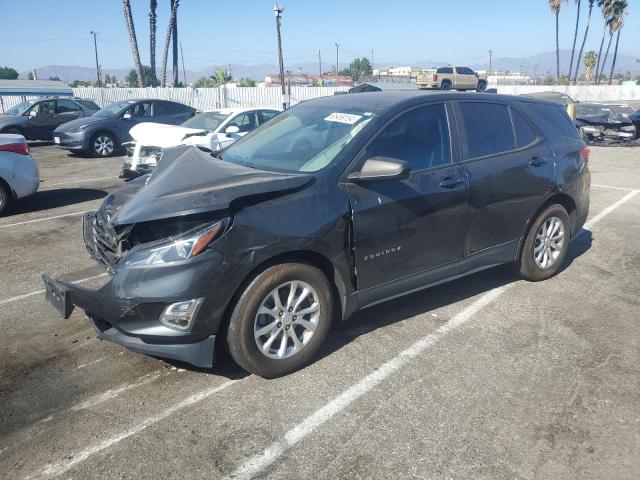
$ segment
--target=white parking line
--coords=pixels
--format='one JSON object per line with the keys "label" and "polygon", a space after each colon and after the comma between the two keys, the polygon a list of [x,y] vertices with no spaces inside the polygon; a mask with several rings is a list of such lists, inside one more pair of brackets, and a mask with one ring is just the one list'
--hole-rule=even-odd
{"label": "white parking line", "polygon": [[[414,358],[468,321],[476,314],[503,294],[513,283],[493,289],[482,295],[473,303],[440,327],[434,332],[424,337],[326,404],[286,433],[283,438],[273,443],[260,454],[250,458],[227,478],[250,478],[258,474],[273,463],[291,446],[300,441],[356,400],[367,393]],[[52,478],[60,476],[93,455],[97,454],[127,438],[140,432],[179,411],[203,400],[241,380],[230,380],[220,386],[205,390],[186,399],[166,409],[159,414],[145,419],[138,424],[123,432],[78,452],[67,452],[62,460],[50,464],[33,476],[25,477],[31,479]],[[634,191],[605,209],[584,225],[590,228],[621,205],[635,196],[639,191]]]}
{"label": "white parking line", "polygon": [[593,184],[592,182],[591,186],[594,187],[604,188],[620,190],[628,191],[632,191],[635,189],[630,188],[613,186],[598,184]]}
{"label": "white parking line", "polygon": [[[463,325],[477,313],[502,295],[513,283],[489,291],[446,323],[440,326],[435,332],[424,337],[351,387],[346,390],[291,429],[280,439],[271,444],[263,452],[248,459],[227,478],[232,479],[250,479],[262,472],[276,461],[290,447],[296,444],[359,398],[369,392],[384,380],[445,336]],[[607,207],[585,224],[585,228],[590,228],[640,192],[635,189],[620,200]]]}
{"label": "white parking line", "polygon": [[[20,295],[6,299],[0,301],[0,305],[8,304],[9,303],[27,298],[44,293],[46,291],[43,289],[39,290]],[[101,274],[85,278],[71,282],[71,283],[76,284],[83,283],[88,281],[106,276],[109,273],[103,273]]]}
{"label": "white parking line", "polygon": [[80,215],[88,212],[92,210],[87,210],[83,211],[77,212],[48,217],[25,221],[9,224],[0,225],[0,228],[5,228],[33,223],[61,218],[71,216]]}
{"label": "white parking line", "polygon": [[109,177],[104,177],[85,179],[58,183],[50,184],[45,183],[47,182],[43,182],[43,186],[48,187],[58,186],[71,184],[78,183],[89,182],[105,180],[109,179],[113,179],[120,178],[117,176],[107,176]]}
{"label": "white parking line", "polygon": [[56,477],[61,475],[93,455],[100,452],[125,439],[140,432],[153,425],[170,416],[176,412],[202,401],[240,381],[241,380],[229,380],[221,385],[207,389],[191,396],[180,402],[164,410],[158,414],[147,418],[142,422],[120,434],[105,440],[97,444],[80,451],[71,456],[65,455],[65,459],[57,462],[52,463],[37,473],[33,476],[24,477],[30,479],[47,479]]}

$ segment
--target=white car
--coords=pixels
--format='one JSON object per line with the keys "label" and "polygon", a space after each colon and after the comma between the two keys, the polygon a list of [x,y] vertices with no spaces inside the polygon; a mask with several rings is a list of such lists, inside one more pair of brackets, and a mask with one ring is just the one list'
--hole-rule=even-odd
{"label": "white car", "polygon": [[129,132],[134,141],[126,143],[127,151],[127,157],[123,166],[122,177],[131,178],[150,172],[155,167],[163,149],[183,145],[193,145],[213,151],[219,150],[226,147],[244,135],[277,115],[280,111],[276,109],[260,108],[226,108],[199,113],[178,126],[153,123],[142,123],[135,126]]}
{"label": "white car", "polygon": [[40,181],[38,163],[31,157],[29,147],[27,142],[23,136],[18,134],[0,134],[0,216],[7,211],[13,201],[31,195],[37,191]]}

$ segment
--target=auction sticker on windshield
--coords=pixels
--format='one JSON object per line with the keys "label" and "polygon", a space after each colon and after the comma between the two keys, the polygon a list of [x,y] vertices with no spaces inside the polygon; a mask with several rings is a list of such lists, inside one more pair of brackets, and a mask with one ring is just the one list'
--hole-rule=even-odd
{"label": "auction sticker on windshield", "polygon": [[323,120],[334,122],[349,124],[354,124],[363,117],[358,115],[343,113],[333,112]]}

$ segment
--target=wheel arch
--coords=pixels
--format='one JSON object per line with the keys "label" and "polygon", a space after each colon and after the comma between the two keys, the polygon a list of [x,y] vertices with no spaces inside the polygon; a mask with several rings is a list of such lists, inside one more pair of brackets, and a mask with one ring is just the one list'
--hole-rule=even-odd
{"label": "wheel arch", "polygon": [[576,222],[577,205],[572,197],[566,193],[562,192],[556,192],[546,199],[527,221],[522,233],[518,247],[516,260],[520,258],[524,244],[526,238],[532,225],[542,212],[550,206],[556,204],[563,206],[567,212],[569,216],[571,232],[571,237],[573,237],[575,233],[574,231]]}
{"label": "wheel arch", "polygon": [[304,263],[320,269],[327,278],[331,287],[334,304],[334,317],[344,319],[356,308],[348,302],[349,292],[345,280],[339,271],[326,256],[316,251],[308,250],[295,250],[274,255],[256,266],[248,273],[234,292],[226,307],[225,312],[220,322],[216,336],[223,340],[226,339],[226,331],[228,327],[231,315],[239,298],[251,282],[261,273],[272,266],[287,263]]}
{"label": "wheel arch", "polygon": [[120,146],[120,142],[116,133],[116,132],[106,127],[101,127],[90,133],[92,134],[88,135],[88,144],[87,146],[90,151],[93,151],[93,145],[95,138],[101,134],[108,134],[113,138],[114,142],[114,153]]}

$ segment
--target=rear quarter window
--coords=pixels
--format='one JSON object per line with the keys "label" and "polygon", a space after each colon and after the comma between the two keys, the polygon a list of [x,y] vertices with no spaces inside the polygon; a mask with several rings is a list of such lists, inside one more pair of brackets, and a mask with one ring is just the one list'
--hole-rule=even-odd
{"label": "rear quarter window", "polygon": [[459,105],[462,116],[461,122],[464,130],[466,141],[463,147],[463,154],[465,159],[470,159],[507,152],[515,149],[515,139],[508,106],[504,104],[476,102],[461,102]]}
{"label": "rear quarter window", "polygon": [[521,102],[530,110],[543,122],[552,130],[560,136],[577,139],[579,139],[578,131],[563,106],[555,104],[549,104],[530,102]]}

